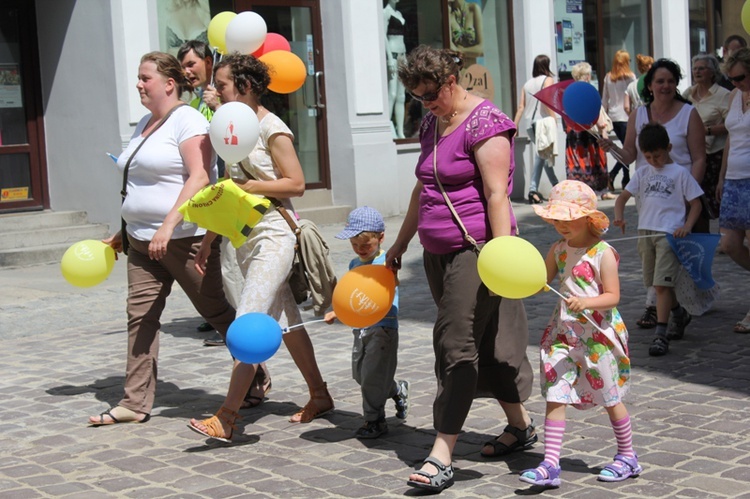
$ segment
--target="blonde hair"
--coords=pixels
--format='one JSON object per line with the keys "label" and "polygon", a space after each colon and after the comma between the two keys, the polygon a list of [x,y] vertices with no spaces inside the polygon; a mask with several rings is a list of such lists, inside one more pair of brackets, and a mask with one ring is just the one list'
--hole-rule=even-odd
{"label": "blonde hair", "polygon": [[641,54],[637,54],[636,59],[636,65],[639,73],[644,74],[649,70],[651,66],[654,62],[654,58],[650,56]]}
{"label": "blonde hair", "polygon": [[583,76],[587,75],[591,75],[592,71],[592,68],[590,64],[584,61],[577,64],[571,69],[571,74],[574,80],[580,80]]}

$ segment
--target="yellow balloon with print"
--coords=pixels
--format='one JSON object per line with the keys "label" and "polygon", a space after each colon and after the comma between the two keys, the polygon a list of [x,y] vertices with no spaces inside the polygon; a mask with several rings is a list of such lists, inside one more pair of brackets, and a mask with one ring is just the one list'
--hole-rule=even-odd
{"label": "yellow balloon with print", "polygon": [[63,277],[72,285],[84,288],[95,286],[101,283],[109,276],[113,269],[115,260],[115,252],[109,245],[97,240],[83,240],[70,246],[63,255],[61,262],[61,269]]}
{"label": "yellow balloon with print", "polygon": [[502,236],[493,239],[484,245],[478,257],[477,266],[480,278],[489,290],[500,296],[511,299],[522,299],[537,293],[546,285],[547,275],[544,259],[537,249],[529,242],[517,236]]}
{"label": "yellow balloon with print", "polygon": [[220,54],[226,53],[226,32],[229,24],[237,15],[235,12],[227,11],[216,14],[211,20],[207,29],[207,34],[210,48],[216,48]]}

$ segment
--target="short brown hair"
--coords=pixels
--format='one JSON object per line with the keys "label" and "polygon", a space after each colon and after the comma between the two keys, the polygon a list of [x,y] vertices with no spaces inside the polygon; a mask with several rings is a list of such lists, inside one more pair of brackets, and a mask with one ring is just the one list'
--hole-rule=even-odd
{"label": "short brown hair", "polygon": [[250,90],[257,98],[266,93],[270,80],[269,69],[267,65],[253,56],[235,52],[223,57],[221,61],[214,66],[214,74],[222,67],[229,67],[231,76],[235,86],[240,93],[244,95]]}
{"label": "short brown hair", "polygon": [[177,85],[180,95],[185,92],[192,92],[194,88],[176,57],[170,54],[162,52],[155,51],[143,55],[140,61],[141,65],[145,62],[153,62],[156,66],[157,72],[167,78],[173,79]]}
{"label": "short brown hair", "polygon": [[458,52],[447,49],[438,49],[425,45],[420,45],[408,54],[406,60],[399,63],[398,72],[398,77],[407,89],[411,90],[418,87],[421,83],[431,81],[440,86],[452,75],[459,81],[459,72],[463,65],[463,56]]}

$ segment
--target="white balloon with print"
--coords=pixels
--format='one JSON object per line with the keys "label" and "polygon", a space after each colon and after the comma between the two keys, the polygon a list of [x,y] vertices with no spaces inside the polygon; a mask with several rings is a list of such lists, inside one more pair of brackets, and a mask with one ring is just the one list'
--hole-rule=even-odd
{"label": "white balloon with print", "polygon": [[216,152],[228,165],[236,163],[246,158],[256,145],[260,132],[258,118],[254,111],[246,104],[239,102],[229,102],[221,106],[212,117],[209,134],[212,145]]}
{"label": "white balloon with print", "polygon": [[230,21],[227,27],[225,35],[227,54],[235,51],[244,54],[251,54],[260,48],[264,43],[267,33],[267,25],[261,16],[254,12],[246,11],[240,13]]}

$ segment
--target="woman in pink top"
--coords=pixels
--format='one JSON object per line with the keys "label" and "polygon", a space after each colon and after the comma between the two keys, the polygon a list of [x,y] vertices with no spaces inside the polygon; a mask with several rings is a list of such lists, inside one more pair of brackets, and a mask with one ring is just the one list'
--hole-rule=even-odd
{"label": "woman in pink top", "polygon": [[[494,456],[530,447],[537,439],[531,419],[522,404],[530,394],[533,373],[524,371],[526,341],[520,347],[517,363],[519,374],[508,375],[509,370],[495,358],[495,344],[501,342],[511,350],[515,347],[498,338],[498,312],[501,298],[490,294],[479,278],[476,265],[479,247],[494,237],[516,234],[516,223],[509,200],[514,169],[513,144],[516,128],[512,120],[489,101],[470,94],[457,83],[463,62],[461,54],[450,50],[419,46],[410,53],[406,62],[399,67],[399,77],[414,98],[428,110],[420,129],[421,154],[416,167],[417,181],[402,228],[386,256],[386,265],[397,269],[411,239],[417,232],[424,249],[424,264],[429,285],[438,309],[433,334],[438,390],[433,408],[435,428],[438,432],[429,456],[409,478],[408,485],[438,493],[453,484],[452,453],[474,398],[480,396],[497,398],[510,423],[501,435],[483,448],[483,455]],[[521,309],[522,325],[503,322],[502,328],[516,332],[527,330],[524,313]]]}

